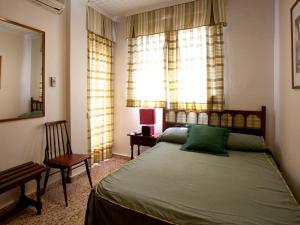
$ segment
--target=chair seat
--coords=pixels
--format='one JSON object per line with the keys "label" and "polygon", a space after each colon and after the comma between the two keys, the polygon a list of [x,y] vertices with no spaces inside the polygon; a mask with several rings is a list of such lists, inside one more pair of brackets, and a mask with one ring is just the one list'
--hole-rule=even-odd
{"label": "chair seat", "polygon": [[54,159],[50,160],[44,163],[47,165],[55,165],[59,166],[70,167],[75,165],[79,163],[84,161],[90,157],[86,154],[68,154],[61,156]]}

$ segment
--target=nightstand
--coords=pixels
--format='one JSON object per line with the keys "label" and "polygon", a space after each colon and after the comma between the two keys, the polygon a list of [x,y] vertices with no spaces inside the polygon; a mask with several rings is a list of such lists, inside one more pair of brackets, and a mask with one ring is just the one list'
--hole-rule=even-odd
{"label": "nightstand", "polygon": [[133,159],[133,155],[134,145],[137,145],[138,147],[138,155],[140,155],[140,146],[147,146],[151,147],[155,145],[157,141],[157,136],[144,136],[140,134],[132,133],[126,135],[129,136],[130,136],[131,155],[131,159]]}

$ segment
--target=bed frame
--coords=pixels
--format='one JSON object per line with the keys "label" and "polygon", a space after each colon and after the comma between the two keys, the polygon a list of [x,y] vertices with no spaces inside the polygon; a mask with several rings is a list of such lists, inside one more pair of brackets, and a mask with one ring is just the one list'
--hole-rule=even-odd
{"label": "bed frame", "polygon": [[188,112],[180,110],[179,111],[169,110],[163,110],[163,131],[169,127],[179,127],[186,126],[190,124],[204,124],[208,125],[228,128],[231,132],[238,133],[242,133],[256,135],[265,137],[266,133],[266,106],[262,106],[260,111],[236,110],[226,110],[219,112],[212,111],[196,112]]}
{"label": "bed frame", "polygon": [[43,102],[38,100],[33,100],[35,99],[31,97],[31,112],[36,111],[42,111],[43,109]]}

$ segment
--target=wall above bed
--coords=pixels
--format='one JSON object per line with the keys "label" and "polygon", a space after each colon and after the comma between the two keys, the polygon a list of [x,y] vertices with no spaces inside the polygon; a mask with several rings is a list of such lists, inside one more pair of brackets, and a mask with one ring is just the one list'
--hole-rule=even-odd
{"label": "wall above bed", "polygon": [[276,66],[277,84],[275,88],[276,112],[276,144],[277,149],[276,153],[288,183],[299,202],[300,202],[300,178],[299,174],[300,168],[300,140],[299,136],[300,132],[300,121],[299,117],[300,113],[300,107],[299,103],[300,95],[300,90],[292,89],[291,86],[291,38],[290,9],[297,0],[284,0],[286,1],[276,0],[276,14],[275,25],[277,29],[275,34],[278,41],[276,43],[275,47],[276,51],[275,64]]}

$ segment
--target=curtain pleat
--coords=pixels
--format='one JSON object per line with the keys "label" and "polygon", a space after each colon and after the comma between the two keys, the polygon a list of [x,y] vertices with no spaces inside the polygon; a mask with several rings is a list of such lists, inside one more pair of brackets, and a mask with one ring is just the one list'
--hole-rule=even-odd
{"label": "curtain pleat", "polygon": [[116,23],[114,22],[109,18],[101,14],[97,11],[94,9],[90,7],[88,7],[87,10],[87,27],[88,31],[89,31],[107,39],[114,42],[116,41]]}
{"label": "curtain pleat", "polygon": [[[44,88],[43,83],[43,69],[41,65],[41,70],[40,70],[41,72],[39,78],[39,101],[41,101],[42,103],[43,99],[43,92],[44,94],[43,90],[43,86]],[[43,43],[41,40],[40,47],[40,53],[42,56],[43,48]]]}
{"label": "curtain pleat", "polygon": [[197,28],[172,32],[168,33],[168,71],[169,93],[169,108],[172,109],[188,111],[198,111],[207,110],[207,98],[206,100],[207,92],[207,75],[206,38],[205,27]]}
{"label": "curtain pleat", "polygon": [[177,5],[146,12],[130,16],[127,17],[127,38],[134,38],[140,36],[147,35],[151,35],[155,34],[181,30],[186,29],[190,29],[203,26],[220,25],[225,25],[226,21],[224,5],[224,0],[198,0],[194,1]]}
{"label": "curtain pleat", "polygon": [[216,111],[222,111],[224,106],[224,44],[223,31],[223,27],[219,25],[215,25],[217,26],[212,26],[206,27],[207,53],[207,97],[208,109]]}
{"label": "curtain pleat", "polygon": [[127,84],[127,107],[159,108],[162,108],[166,107],[166,88],[165,53],[165,39],[164,34],[156,34],[154,35],[137,37],[128,39],[128,75],[129,73]]}
{"label": "curtain pleat", "polygon": [[87,94],[88,100],[88,133],[89,153],[91,156],[91,164],[96,163],[112,156],[113,130],[113,86],[112,59],[113,43],[111,41],[91,32],[88,32],[88,90]]}
{"label": "curtain pleat", "polygon": [[39,81],[39,96],[38,100],[42,102],[43,100],[43,74],[41,73],[39,77],[40,78]]}

